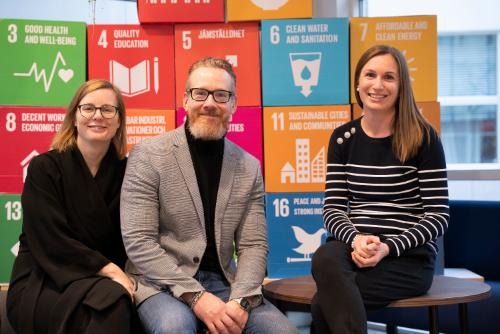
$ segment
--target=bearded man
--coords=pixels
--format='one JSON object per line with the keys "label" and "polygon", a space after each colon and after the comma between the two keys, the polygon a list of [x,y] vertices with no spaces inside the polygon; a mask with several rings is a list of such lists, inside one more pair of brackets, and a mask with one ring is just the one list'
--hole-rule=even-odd
{"label": "bearded man", "polygon": [[134,277],[137,284],[135,295],[138,311],[146,331],[153,333],[196,333],[200,332],[221,333],[298,333],[296,329],[280,311],[262,297],[261,287],[265,274],[268,249],[263,184],[259,161],[229,140],[225,136],[237,103],[235,73],[227,61],[216,58],[204,58],[190,66],[183,99],[187,117],[185,124],[168,133],[146,140],[135,146],[129,157],[121,195],[121,226],[124,243],[129,259],[127,272]]}

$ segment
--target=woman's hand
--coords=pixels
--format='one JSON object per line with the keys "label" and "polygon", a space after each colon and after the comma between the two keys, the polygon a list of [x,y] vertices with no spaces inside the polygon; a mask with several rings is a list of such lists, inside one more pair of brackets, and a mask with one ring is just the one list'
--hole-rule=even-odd
{"label": "woman's hand", "polygon": [[115,264],[111,262],[102,268],[97,274],[101,276],[107,277],[123,286],[130,296],[133,302],[134,298],[135,284],[125,273],[122,269]]}
{"label": "woman's hand", "polygon": [[383,258],[389,254],[389,248],[386,243],[381,242],[377,236],[369,235],[357,235],[353,243],[353,250],[351,254],[352,259],[359,268],[372,267],[376,266]]}

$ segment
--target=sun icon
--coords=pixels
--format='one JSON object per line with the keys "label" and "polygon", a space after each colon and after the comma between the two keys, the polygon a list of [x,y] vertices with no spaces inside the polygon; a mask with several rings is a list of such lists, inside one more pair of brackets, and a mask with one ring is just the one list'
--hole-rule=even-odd
{"label": "sun icon", "polygon": [[407,61],[408,66],[410,74],[410,77],[411,81],[414,81],[414,79],[411,75],[411,72],[413,72],[417,71],[417,68],[411,66],[411,63],[415,61],[415,57],[408,58],[406,55],[407,50],[403,50],[402,53],[405,57]]}

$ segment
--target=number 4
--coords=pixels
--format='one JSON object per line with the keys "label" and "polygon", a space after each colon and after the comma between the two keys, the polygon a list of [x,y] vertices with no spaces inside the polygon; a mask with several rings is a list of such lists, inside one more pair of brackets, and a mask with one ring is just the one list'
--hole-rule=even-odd
{"label": "number 4", "polygon": [[103,48],[107,48],[108,44],[107,39],[107,30],[103,30],[101,33],[97,44],[103,47]]}

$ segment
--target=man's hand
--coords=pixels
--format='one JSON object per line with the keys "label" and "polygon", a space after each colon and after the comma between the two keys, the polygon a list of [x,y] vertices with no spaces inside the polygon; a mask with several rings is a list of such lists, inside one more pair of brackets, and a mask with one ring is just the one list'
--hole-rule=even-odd
{"label": "man's hand", "polygon": [[[194,306],[193,311],[199,320],[200,319],[207,327],[210,334],[241,334],[243,329],[241,326],[242,320],[236,315],[240,313],[232,307],[239,307],[236,303],[232,302],[226,304],[218,297],[208,292],[205,292]],[[238,322],[233,319],[233,317],[239,319]],[[244,310],[240,309],[241,311],[246,313]],[[235,304],[229,306],[227,304]]]}
{"label": "man's hand", "polygon": [[227,314],[232,318],[235,323],[237,323],[240,329],[240,334],[243,330],[248,320],[249,314],[249,313],[242,308],[238,303],[237,301],[233,300],[230,301],[226,303],[227,307]]}
{"label": "man's hand", "polygon": [[360,268],[371,267],[376,266],[383,258],[389,254],[389,248],[386,243],[381,242],[377,236],[369,235],[358,235],[355,240],[353,244],[353,250],[351,254],[353,262]]}

